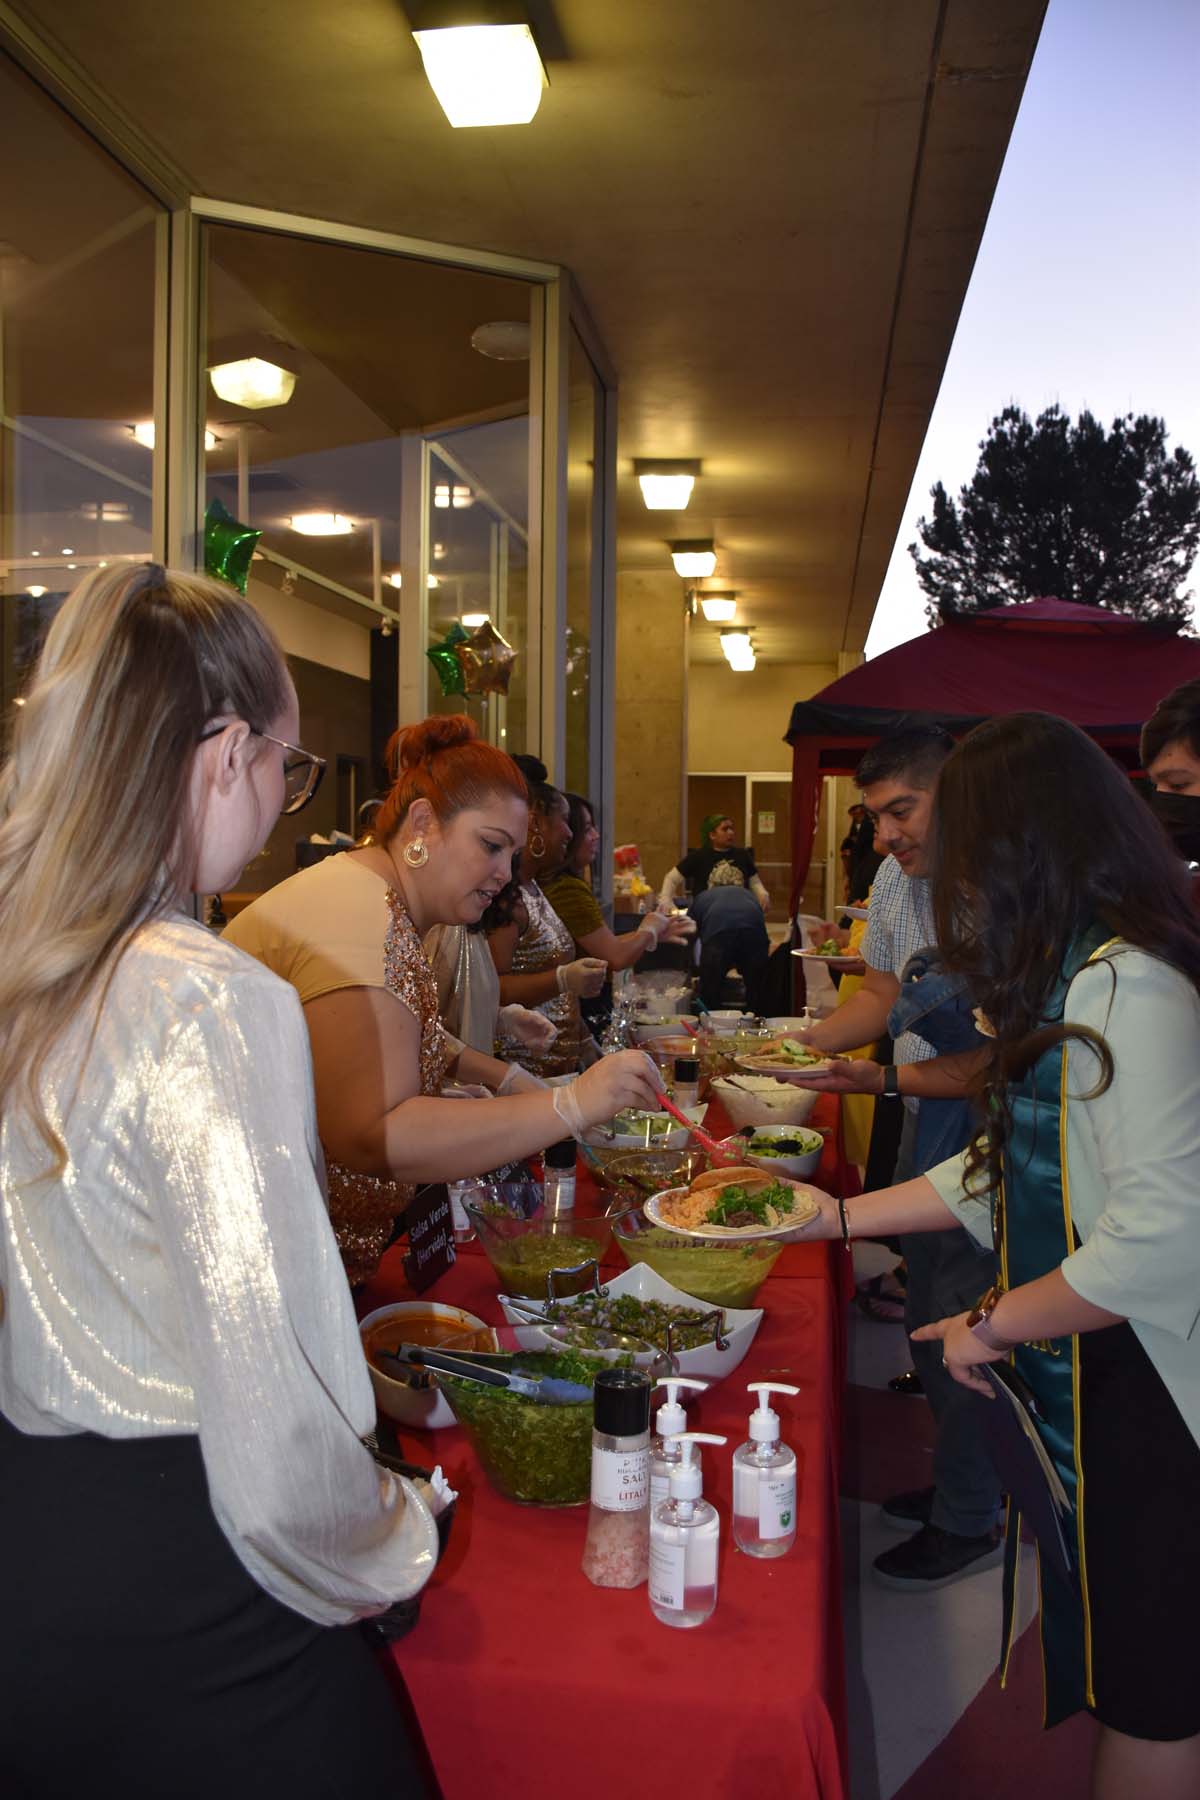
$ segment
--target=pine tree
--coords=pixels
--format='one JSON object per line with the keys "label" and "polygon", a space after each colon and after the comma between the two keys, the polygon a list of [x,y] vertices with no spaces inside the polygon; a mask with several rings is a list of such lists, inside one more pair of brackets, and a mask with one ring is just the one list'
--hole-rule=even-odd
{"label": "pine tree", "polygon": [[1180,625],[1189,619],[1191,594],[1181,591],[1200,546],[1200,487],[1191,455],[1180,446],[1168,454],[1164,421],[1144,415],[1117,417],[1108,433],[1090,412],[1082,411],[1076,424],[1055,404],[1033,421],[1018,406],[1008,406],[990,423],[974,475],[953,501],[940,481],[931,489],[932,517],[919,520],[917,530],[927,555],[910,545],[931,622],[1043,595]]}

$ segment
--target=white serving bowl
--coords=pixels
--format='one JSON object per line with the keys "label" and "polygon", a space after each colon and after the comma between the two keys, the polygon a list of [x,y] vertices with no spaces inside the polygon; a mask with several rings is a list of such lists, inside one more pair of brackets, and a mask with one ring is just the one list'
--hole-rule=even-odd
{"label": "white serving bowl", "polygon": [[774,1141],[796,1137],[808,1143],[810,1147],[802,1154],[779,1156],[763,1156],[754,1153],[746,1137],[734,1136],[725,1141],[724,1148],[767,1173],[775,1173],[792,1180],[803,1181],[815,1174],[823,1153],[824,1139],[820,1133],[801,1126],[786,1124],[772,1124],[755,1127],[756,1134]]}
{"label": "white serving bowl", "polygon": [[638,1044],[645,1044],[656,1038],[678,1036],[682,1031],[681,1020],[696,1026],[697,1015],[686,1013],[665,1013],[659,1014],[643,1014],[636,1017],[634,1023],[635,1036]]}
{"label": "white serving bowl", "polygon": [[711,1088],[712,1097],[721,1101],[734,1128],[776,1124],[795,1126],[806,1124],[819,1098],[817,1091],[776,1081],[773,1077],[739,1073],[734,1082],[721,1078],[715,1079]]}
{"label": "white serving bowl", "polygon": [[[439,1429],[456,1425],[458,1420],[438,1386],[416,1387],[383,1373],[367,1356],[367,1366],[379,1410],[398,1423],[417,1429]],[[365,1352],[366,1338],[370,1330],[386,1321],[401,1321],[407,1316],[427,1317],[431,1314],[445,1319],[449,1333],[457,1328],[490,1333],[492,1350],[498,1347],[494,1329],[469,1311],[447,1304],[422,1300],[397,1303],[378,1308],[358,1322]]]}
{"label": "white serving bowl", "polygon": [[[667,1132],[656,1134],[650,1138],[636,1131],[626,1132],[611,1128],[611,1136],[608,1129],[600,1128],[585,1134],[585,1141],[590,1145],[603,1148],[624,1149],[681,1150],[690,1141],[690,1133],[682,1126],[672,1120],[670,1115],[664,1113],[653,1115],[669,1122],[670,1128]],[[679,1108],[693,1124],[702,1124],[708,1109],[707,1103]]]}
{"label": "white serving bowl", "polygon": [[766,1024],[774,1031],[781,1034],[789,1034],[799,1032],[809,1028],[816,1022],[813,1018],[803,1015],[801,1016],[780,1016],[767,1019]]}
{"label": "white serving bowl", "polygon": [[753,1026],[756,1022],[753,1015],[737,1010],[710,1011],[706,1016],[715,1031],[722,1033],[734,1032],[740,1025]]}
{"label": "white serving bowl", "polygon": [[[763,1317],[762,1309],[717,1308],[674,1287],[646,1263],[637,1263],[604,1284],[611,1296],[632,1295],[637,1298],[690,1307],[705,1313],[721,1309],[725,1320],[724,1340],[727,1348],[720,1351],[712,1341],[693,1349],[678,1352],[679,1373],[715,1383],[732,1373],[745,1358]],[[500,1295],[500,1303],[522,1349],[551,1350],[560,1348],[540,1326],[522,1322],[521,1316],[511,1308],[505,1295]],[[654,1359],[648,1354],[635,1357],[637,1364],[648,1364]],[[564,1306],[572,1303],[564,1299]]]}

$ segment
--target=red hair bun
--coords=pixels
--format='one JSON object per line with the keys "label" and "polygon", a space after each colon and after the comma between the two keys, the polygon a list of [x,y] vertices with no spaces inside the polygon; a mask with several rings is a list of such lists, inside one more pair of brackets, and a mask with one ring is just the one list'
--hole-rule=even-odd
{"label": "red hair bun", "polygon": [[482,806],[494,793],[505,793],[528,803],[528,791],[524,777],[514,761],[505,752],[481,739],[474,721],[466,714],[433,715],[420,722],[400,728],[387,745],[387,764],[394,774],[393,786],[381,806],[374,826],[377,838],[386,844],[399,828],[413,802],[421,798],[428,800],[439,822],[444,823],[466,808]]}

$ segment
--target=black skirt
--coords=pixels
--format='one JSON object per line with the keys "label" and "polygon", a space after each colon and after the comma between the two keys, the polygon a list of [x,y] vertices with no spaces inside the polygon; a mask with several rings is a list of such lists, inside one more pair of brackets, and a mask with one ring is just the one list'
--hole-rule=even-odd
{"label": "black skirt", "polygon": [[1084,1480],[1082,1513],[1092,1642],[1094,1714],[1105,1725],[1136,1738],[1164,1741],[1184,1739],[1200,1732],[1200,1691],[1196,1679],[1195,1630],[1200,1611],[1200,1448],[1131,1326],[1123,1325],[1080,1335],[1080,1415]]}
{"label": "black skirt", "polygon": [[190,1435],[115,1441],[88,1434],[51,1438],[22,1435],[0,1414],[0,1791],[7,1800],[53,1800],[98,1792],[122,1794],[123,1800],[259,1800],[276,1794],[292,1800],[413,1800],[436,1792],[403,1709],[406,1704],[356,1628],[322,1628],[266,1595],[238,1561],[212,1513],[198,1439]]}

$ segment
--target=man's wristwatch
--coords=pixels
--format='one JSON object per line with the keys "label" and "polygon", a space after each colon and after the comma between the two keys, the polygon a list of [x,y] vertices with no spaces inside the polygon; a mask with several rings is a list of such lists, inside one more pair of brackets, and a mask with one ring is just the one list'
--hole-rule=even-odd
{"label": "man's wristwatch", "polygon": [[991,1316],[1006,1291],[1002,1288],[993,1284],[967,1316],[967,1328],[988,1348],[996,1352],[1006,1353],[1016,1348],[1020,1340],[1009,1340],[1000,1336],[990,1324]]}
{"label": "man's wristwatch", "polygon": [[883,1067],[883,1084],[880,1092],[882,1097],[901,1098],[899,1083],[899,1069],[894,1065],[889,1064]]}

